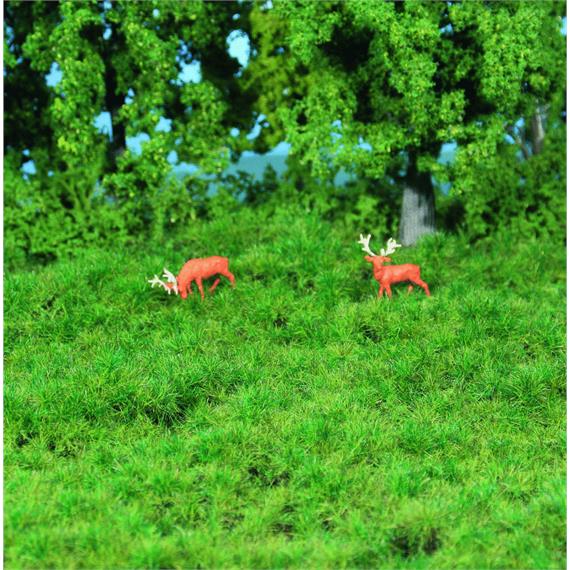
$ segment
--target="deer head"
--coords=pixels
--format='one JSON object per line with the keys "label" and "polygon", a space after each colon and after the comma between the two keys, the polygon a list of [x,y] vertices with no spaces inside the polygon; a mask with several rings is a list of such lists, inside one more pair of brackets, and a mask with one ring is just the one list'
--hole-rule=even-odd
{"label": "deer head", "polygon": [[401,247],[401,244],[397,244],[395,240],[391,238],[387,241],[386,249],[381,248],[381,255],[377,255],[370,249],[369,244],[371,238],[371,234],[369,234],[365,237],[360,233],[360,240],[357,242],[362,245],[362,250],[368,254],[363,258],[368,262],[372,263],[375,265],[380,265],[385,262],[392,262],[391,258],[388,256],[395,252],[398,247]]}
{"label": "deer head", "polygon": [[178,296],[178,287],[176,277],[170,272],[165,268],[163,270],[163,277],[167,279],[166,283],[159,279],[157,275],[155,274],[153,279],[148,281],[153,289],[156,284],[161,286],[168,292],[169,296],[172,290]]}

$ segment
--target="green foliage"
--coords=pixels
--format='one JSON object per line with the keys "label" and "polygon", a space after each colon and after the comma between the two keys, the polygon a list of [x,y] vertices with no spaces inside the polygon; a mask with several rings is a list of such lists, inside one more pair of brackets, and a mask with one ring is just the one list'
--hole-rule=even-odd
{"label": "green foliage", "polygon": [[[566,565],[565,516],[565,300],[564,249],[548,241],[521,241],[517,232],[471,244],[463,237],[437,235],[397,252],[397,261],[419,263],[434,297],[397,287],[392,301],[378,302],[369,266],[361,258],[354,228],[329,224],[301,208],[283,205],[273,211],[245,209],[188,226],[165,246],[149,242],[144,248],[82,249],[78,258],[5,276],[5,568],[158,568],[199,567],[296,568],[560,568]],[[145,280],[165,266],[174,271],[188,258],[213,252],[228,255],[238,286],[232,290],[225,281],[202,304],[195,294],[187,303],[148,286]]]}
{"label": "green foliage", "polygon": [[282,111],[291,107],[306,96],[308,87],[307,82],[308,70],[292,56],[287,36],[287,21],[265,3],[254,3],[249,17],[251,25],[250,40],[255,51],[247,68],[244,72],[242,83],[255,99],[255,109],[259,118],[264,117],[260,123],[261,133],[253,142],[254,149],[259,152],[265,152],[287,138]]}
{"label": "green foliage", "polygon": [[[53,94],[46,84],[44,74],[38,73],[24,52],[24,43],[36,27],[43,27],[48,35],[53,31],[57,16],[57,3],[8,1],[4,3],[4,64],[5,68],[4,79],[4,150],[6,155],[7,149],[15,149],[19,152],[36,147],[46,152],[53,147],[54,143],[50,128],[48,108],[53,99]],[[48,71],[51,62],[46,63]],[[19,156],[23,163],[25,157]]]}
{"label": "green foliage", "polygon": [[[512,225],[524,234],[549,234],[561,240],[565,232],[565,174],[566,152],[565,95],[566,69],[560,54],[564,51],[565,37],[560,33],[561,17],[564,13],[564,3],[551,2],[535,3],[494,4],[491,11],[483,3],[467,3],[464,10],[454,5],[450,12],[454,28],[479,46],[470,73],[481,80],[476,101],[478,109],[486,107],[494,112],[484,117],[479,111],[471,125],[466,123],[454,135],[459,145],[452,176],[454,193],[464,204],[466,212],[466,230],[474,237],[488,234],[502,227]],[[536,133],[532,132],[531,123],[539,115],[546,132],[542,151],[536,148]]]}
{"label": "green foliage", "polygon": [[[288,135],[294,147],[319,175],[329,155],[338,164],[375,179],[402,169],[402,151],[413,151],[429,157],[436,155],[441,144],[450,140],[449,131],[452,125],[461,124],[464,116],[464,91],[451,79],[443,58],[453,47],[453,38],[441,33],[440,28],[448,22],[447,4],[441,3],[410,3],[400,4],[364,2],[326,3],[302,2],[280,2],[275,6],[289,26],[288,37],[293,55],[309,69],[307,96],[296,101],[291,108],[282,109]],[[331,136],[331,130],[341,136]]]}
{"label": "green foliage", "polygon": [[324,178],[316,178],[311,175],[310,168],[304,165],[293,156],[288,161],[288,167],[283,180],[275,192],[273,203],[298,204],[308,212],[314,212],[328,221],[342,224],[359,232],[367,231],[382,235],[397,235],[398,217],[402,194],[392,181],[386,178],[380,181],[365,178],[351,179],[341,186],[336,186],[334,180],[337,173],[334,169]]}
{"label": "green foliage", "polygon": [[[117,242],[160,237],[176,220],[182,224],[202,207],[192,199],[204,193],[204,182],[177,183],[170,178],[169,154],[175,150],[178,161],[198,164],[202,173],[221,173],[244,142],[228,135],[232,126],[247,132],[254,123],[247,97],[237,80],[238,62],[227,54],[226,37],[236,26],[234,15],[246,17],[250,5],[185,2],[87,2],[35,3],[6,2],[5,7],[5,28],[7,40],[6,83],[7,108],[5,150],[10,157],[10,172],[5,189],[10,210],[8,230],[18,234],[8,238],[9,257],[65,255],[80,245],[109,237]],[[183,64],[200,64],[202,79],[198,84],[182,82],[179,77]],[[126,150],[126,137],[146,133],[149,138],[139,157]],[[102,111],[109,113],[113,130],[109,136],[99,133],[94,121]],[[36,172],[27,183],[17,180],[19,167],[28,160],[34,161]],[[56,85],[48,88],[44,78],[56,64],[62,77]],[[161,117],[171,121],[171,130],[157,129]],[[34,226],[24,224],[33,217]]]}
{"label": "green foliage", "polygon": [[[359,0],[354,2],[275,1],[275,10],[255,12],[255,30],[273,29],[276,12],[284,25],[280,34],[254,34],[260,52],[250,65],[250,73],[267,79],[267,70],[279,67],[281,71],[259,96],[258,104],[269,113],[276,107],[281,121],[269,120],[266,129],[283,128],[299,159],[321,179],[334,164],[373,180],[381,180],[388,176],[400,182],[407,166],[417,160],[418,170],[451,180],[453,194],[467,212],[464,221],[472,237],[488,234],[516,216],[520,231],[531,234],[545,225],[558,234],[564,233],[560,225],[564,213],[559,197],[563,183],[547,182],[548,172],[538,163],[559,164],[554,170],[563,172],[565,127],[563,95],[565,91],[565,39],[560,30],[565,3],[554,2],[464,3],[426,2],[383,3]],[[521,145],[531,147],[531,123],[540,108],[543,113],[547,139],[551,139],[550,159],[535,158],[539,151],[524,150],[529,165],[521,165],[512,147],[516,141],[504,139],[524,120],[527,138]],[[436,162],[442,144],[452,142],[460,145],[452,172]],[[284,88],[285,76],[291,85]],[[286,64],[288,54],[294,63]]]}
{"label": "green foliage", "polygon": [[113,232],[118,228],[112,226],[113,213],[99,206],[103,198],[95,196],[97,164],[90,176],[81,169],[52,174],[45,188],[33,175],[26,180],[16,166],[18,159],[10,155],[5,157],[4,184],[6,190],[4,207],[6,239],[4,243],[7,265],[11,267],[22,263],[28,257],[37,261],[50,260],[62,255],[66,256],[82,246],[99,244],[102,234]]}
{"label": "green foliage", "polygon": [[465,215],[461,226],[472,239],[488,235],[506,228],[516,229],[520,236],[529,235],[549,237],[561,244],[565,238],[566,228],[566,188],[565,165],[565,141],[554,141],[550,139],[546,143],[542,152],[525,161],[519,157],[513,145],[502,145],[495,156],[484,162],[479,163],[473,174],[477,181],[476,186],[464,202]]}
{"label": "green foliage", "polygon": [[[9,264],[65,256],[84,244],[159,240],[202,217],[216,217],[226,204],[233,212],[238,199],[253,207],[291,201],[324,217],[395,234],[400,221],[401,190],[425,181],[425,193],[433,192],[429,177],[418,176],[415,168],[451,185],[451,198],[438,196],[440,228],[460,228],[473,240],[509,226],[526,236],[547,234],[560,241],[564,234],[565,142],[565,40],[560,31],[564,2],[414,2],[386,3],[364,0],[340,2],[293,1],[269,3],[147,1],[31,3],[15,1],[5,2],[5,62],[6,250]],[[246,149],[264,151],[286,138],[293,146],[285,180],[269,176],[259,183],[245,176],[225,176],[224,169]],[[227,36],[237,31],[250,37],[250,62],[244,70],[227,52]],[[180,182],[171,175],[173,161],[198,165],[198,173]],[[446,167],[436,161],[443,143],[458,144],[455,161]],[[184,83],[179,76],[185,64],[199,65],[200,81]],[[342,166],[356,177],[346,188],[334,187],[333,178]],[[113,133],[101,134],[93,123],[102,111],[109,113]],[[126,149],[126,138],[143,134],[148,136],[139,155]],[[60,83],[48,87],[45,79],[55,64],[62,74]],[[207,196],[212,182],[226,194],[210,204]],[[37,172],[21,180],[20,168],[32,160]],[[256,123],[262,129],[258,138],[247,136]],[[163,128],[161,117],[169,122],[170,130]]]}

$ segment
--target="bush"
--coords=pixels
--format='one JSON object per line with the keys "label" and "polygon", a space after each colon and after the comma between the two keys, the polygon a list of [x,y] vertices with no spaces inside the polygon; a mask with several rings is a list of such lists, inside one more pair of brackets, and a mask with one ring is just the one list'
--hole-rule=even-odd
{"label": "bush", "polygon": [[[250,208],[265,217],[290,206],[345,227],[355,234],[369,232],[377,236],[397,236],[401,204],[401,191],[396,182],[388,178],[378,181],[360,178],[338,187],[334,182],[336,170],[323,179],[312,177],[308,168],[290,157],[285,174],[280,177],[269,167],[260,182],[247,173],[206,177],[199,172],[181,179],[171,172],[171,166],[149,142],[141,156],[127,152],[119,159],[119,171],[98,179],[100,170],[96,164],[43,177],[36,175],[23,177],[16,161],[9,154],[5,167],[5,254],[8,267],[20,266],[28,261],[35,263],[72,255],[81,247],[108,243],[115,245],[141,243],[148,240],[158,243],[181,232],[196,220],[224,218],[242,208]],[[564,140],[546,139],[543,152],[524,161],[518,157],[514,146],[505,146],[493,159],[474,165],[473,178],[478,185],[470,191],[448,196],[437,194],[437,216],[439,229],[449,232],[460,230],[472,241],[506,230],[528,237],[546,236],[561,241],[565,234],[565,175],[559,167]]]}
{"label": "bush", "polygon": [[458,225],[473,241],[505,229],[511,229],[523,237],[549,237],[562,242],[566,233],[565,219],[566,215],[565,143],[563,139],[564,130],[558,129],[545,139],[544,148],[540,154],[532,155],[527,159],[522,158],[514,145],[504,145],[492,159],[480,162],[474,166],[472,177],[475,182],[469,192],[453,196],[445,205],[455,209]]}

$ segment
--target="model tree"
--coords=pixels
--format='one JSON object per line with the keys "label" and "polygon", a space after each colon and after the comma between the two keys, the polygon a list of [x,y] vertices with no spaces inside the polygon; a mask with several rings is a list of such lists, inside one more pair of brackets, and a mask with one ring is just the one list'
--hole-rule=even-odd
{"label": "model tree", "polygon": [[[536,122],[564,76],[560,26],[563,8],[559,3],[417,2],[381,2],[357,0],[343,2],[275,1],[272,9],[285,27],[284,49],[271,55],[290,53],[298,69],[305,70],[285,93],[293,93],[291,105],[280,108],[277,114],[293,148],[319,175],[332,163],[376,179],[391,177],[403,190],[399,240],[406,246],[435,230],[435,204],[432,178],[443,143],[455,142],[472,158],[459,162],[458,189],[467,190],[475,171],[471,168],[478,158],[489,158],[523,117]],[[283,90],[272,90],[270,79],[265,99],[274,91],[281,101]],[[299,80],[304,88],[294,97]]]}
{"label": "model tree", "polygon": [[565,2],[539,2],[488,3],[474,2],[452,7],[451,13],[454,32],[471,51],[471,67],[469,73],[472,78],[470,90],[485,106],[485,112],[477,112],[462,128],[455,128],[455,139],[459,145],[452,176],[455,194],[460,194],[465,207],[470,234],[474,236],[486,234],[494,228],[514,223],[538,233],[543,229],[554,231],[563,223],[565,184],[566,95],[565,38],[562,32],[562,18],[565,13]]}
{"label": "model tree", "polygon": [[[228,35],[248,22],[249,4],[163,1],[135,2],[93,2],[27,3],[13,0],[4,4],[5,24],[5,151],[12,173],[5,191],[13,224],[28,204],[32,225],[42,236],[49,232],[59,242],[95,240],[109,223],[111,233],[124,231],[135,236],[154,224],[153,208],[156,212],[165,192],[157,196],[173,166],[167,158],[174,149],[179,160],[199,165],[206,172],[220,172],[244,144],[243,137],[230,137],[230,130],[235,127],[246,133],[254,126],[250,102],[237,79],[241,64],[228,53]],[[33,183],[46,190],[36,191],[32,183],[26,186],[27,195],[22,195],[18,171],[30,159],[36,167]],[[144,133],[147,138],[140,156],[128,151],[126,139]],[[199,68],[199,79],[184,80],[183,73],[187,63]],[[106,112],[111,126],[110,133],[102,133],[95,120]],[[105,208],[105,216],[96,211],[97,200],[114,208]],[[179,193],[170,203],[190,199]],[[36,240],[39,248],[46,247],[44,238]],[[106,202],[101,201],[103,188]],[[27,250],[37,247],[28,243]],[[59,82],[52,81],[59,74]]]}

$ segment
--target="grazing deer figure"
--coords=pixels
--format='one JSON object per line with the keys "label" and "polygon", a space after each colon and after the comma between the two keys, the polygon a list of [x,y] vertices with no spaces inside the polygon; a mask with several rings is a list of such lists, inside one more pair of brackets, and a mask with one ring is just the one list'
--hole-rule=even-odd
{"label": "grazing deer figure", "polygon": [[[359,243],[363,246],[362,250],[369,254],[363,258],[373,264],[374,277],[380,285],[378,293],[378,299],[382,296],[385,290],[388,297],[392,298],[391,285],[400,282],[409,281],[423,288],[427,296],[431,295],[427,284],[420,277],[420,266],[412,264],[407,264],[388,266],[382,264],[393,260],[388,256],[395,252],[397,248],[402,246],[392,238],[387,241],[387,250],[381,249],[381,255],[376,254],[370,250],[369,245],[371,236],[370,234],[365,238],[361,233]],[[408,285],[408,294],[413,290],[413,285]]]}
{"label": "grazing deer figure", "polygon": [[[229,262],[228,258],[217,256],[198,259],[192,259],[186,262],[176,277],[165,268],[163,277],[167,279],[166,283],[160,280],[156,274],[152,280],[148,280],[152,287],[157,284],[163,287],[169,294],[173,291],[177,296],[179,293],[182,299],[186,299],[188,294],[192,295],[192,282],[196,283],[202,299],[204,299],[203,280],[207,279],[216,275],[222,275],[229,279],[233,287],[235,287],[235,279],[233,274],[229,270]],[[220,282],[220,277],[216,279],[208,291],[213,292]]]}

